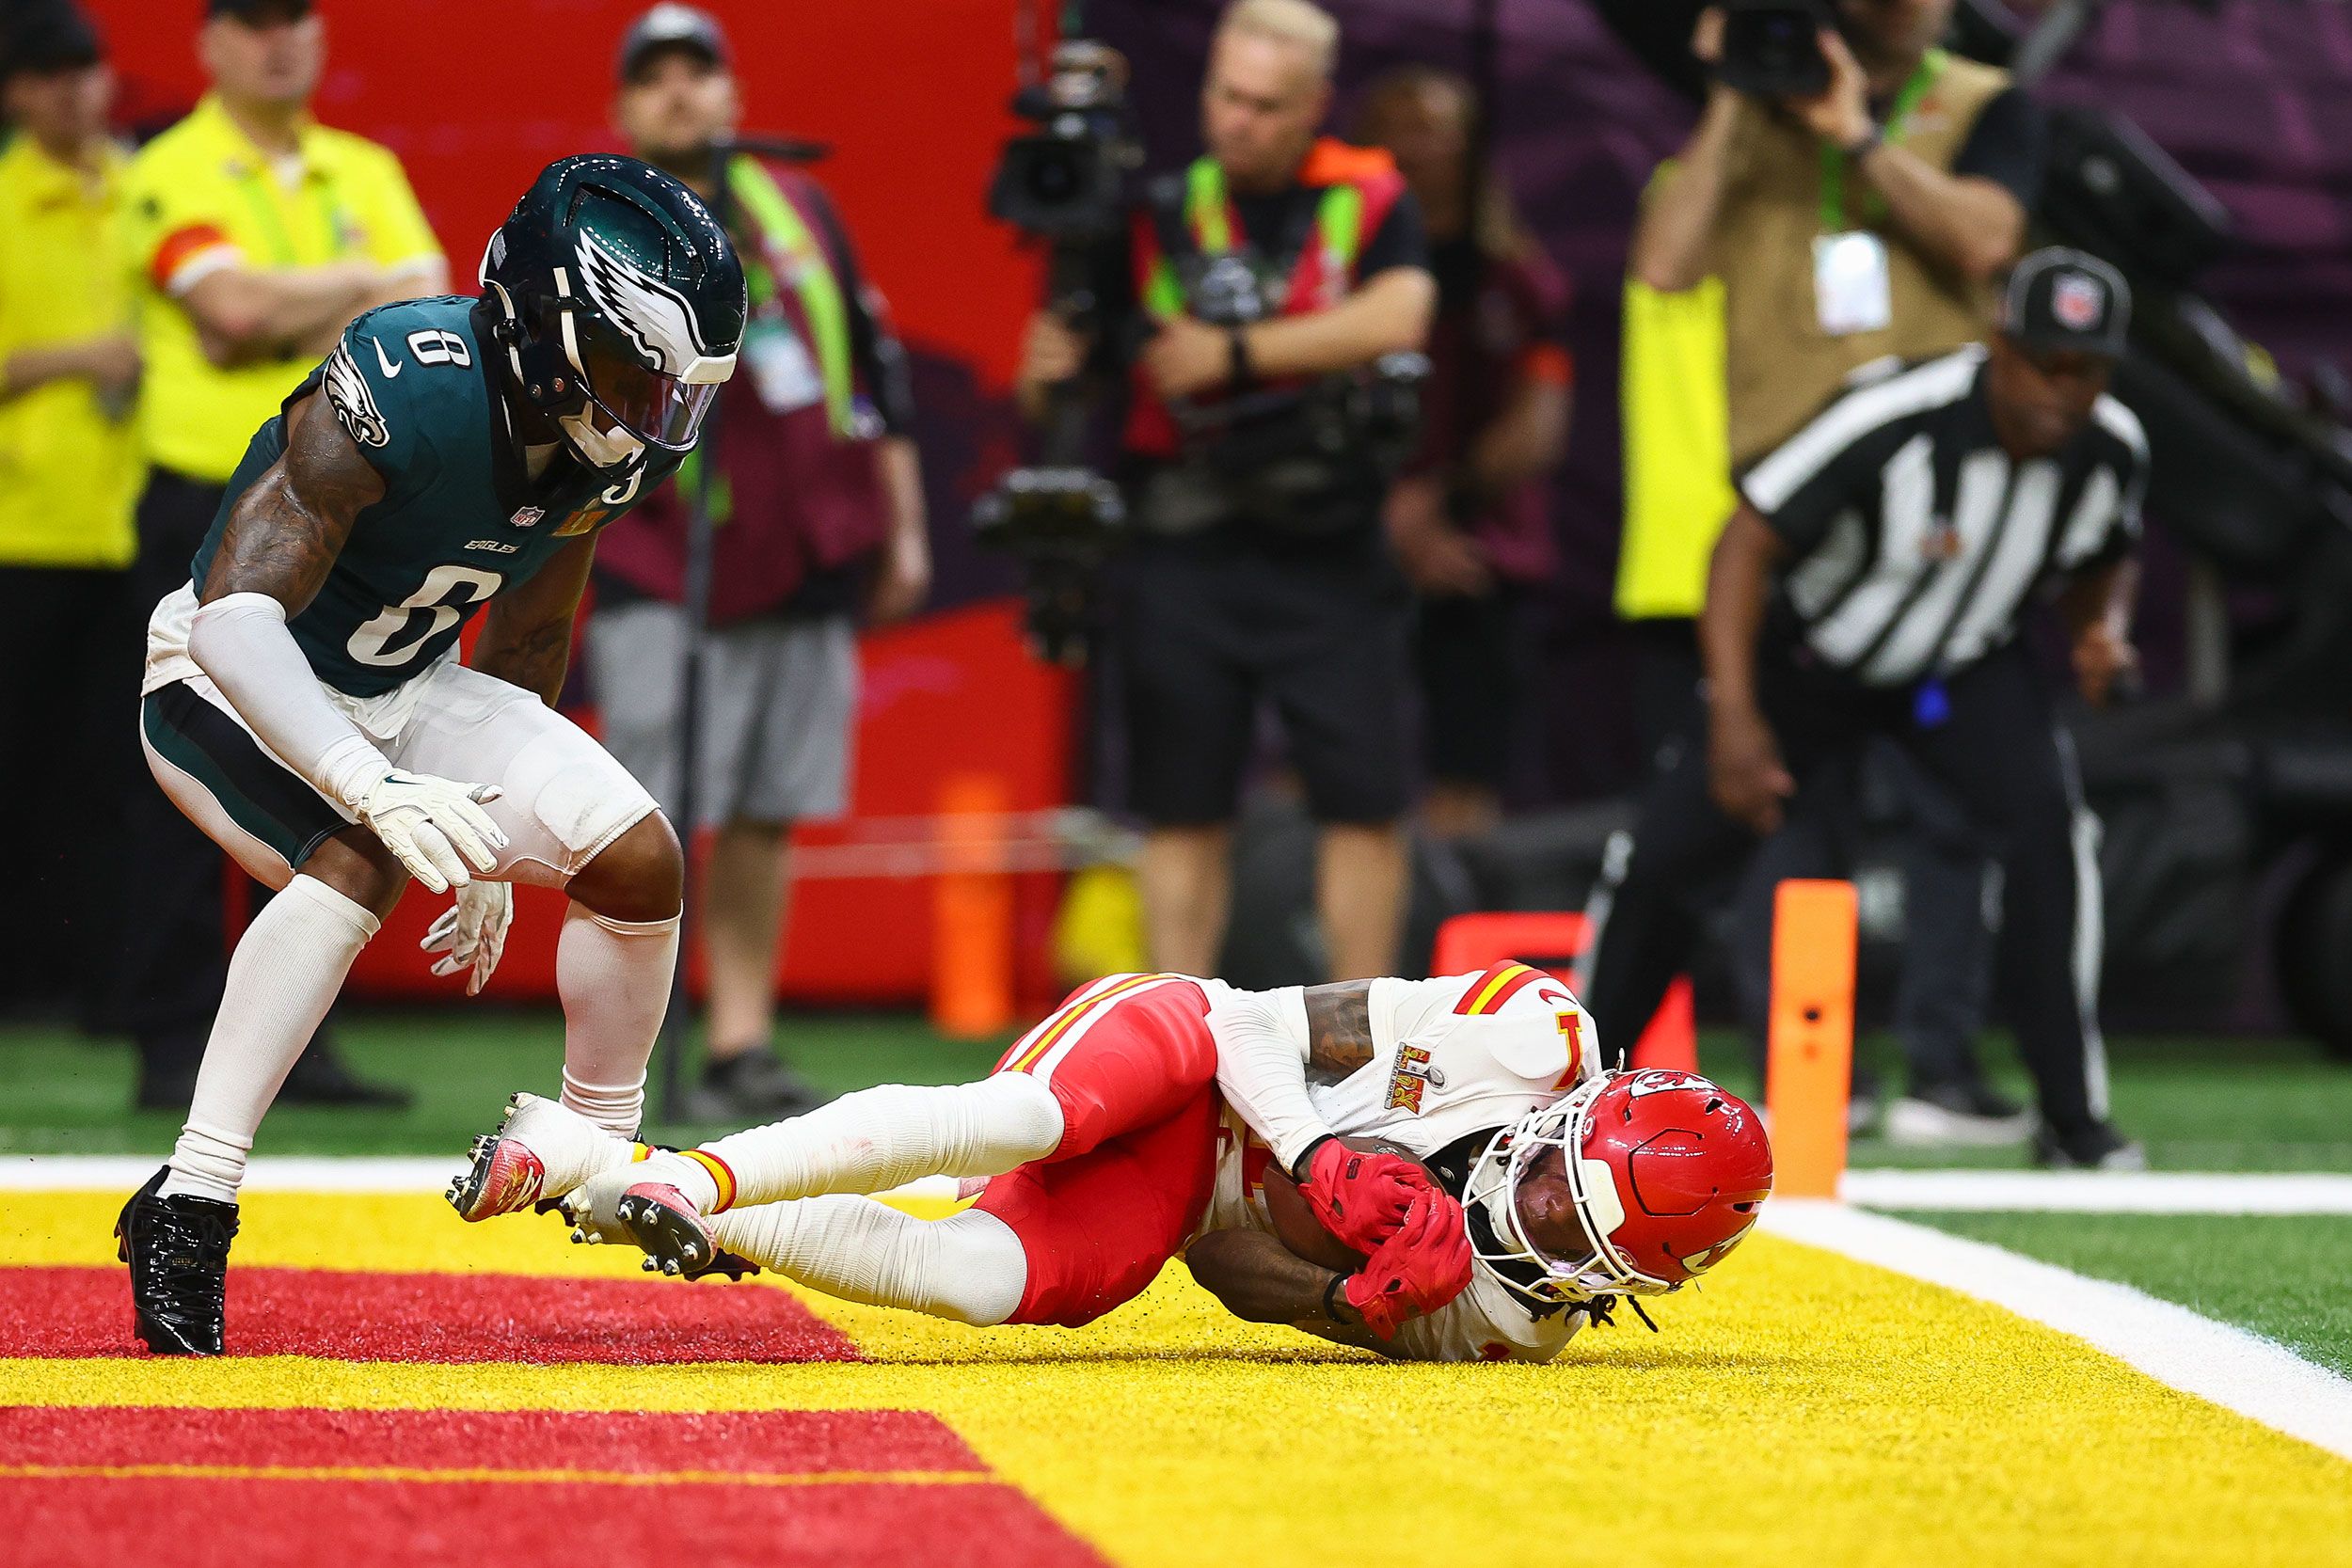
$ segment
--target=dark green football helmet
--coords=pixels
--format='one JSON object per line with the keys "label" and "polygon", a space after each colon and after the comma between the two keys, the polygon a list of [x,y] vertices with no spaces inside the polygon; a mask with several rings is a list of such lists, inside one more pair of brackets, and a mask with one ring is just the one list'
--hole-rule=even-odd
{"label": "dark green football helmet", "polygon": [[747,313],[744,277],[733,245],[702,200],[678,180],[637,159],[593,153],[564,158],[544,169],[488,244],[480,272],[485,298],[500,318],[494,329],[520,395],[557,421],[578,455],[597,468],[625,468],[644,442],[675,451],[691,448],[715,391],[733,372]]}

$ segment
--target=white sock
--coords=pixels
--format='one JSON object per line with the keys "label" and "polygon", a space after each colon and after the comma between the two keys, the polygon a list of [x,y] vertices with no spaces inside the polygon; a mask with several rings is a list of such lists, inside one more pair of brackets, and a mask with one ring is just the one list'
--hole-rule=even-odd
{"label": "white sock", "polygon": [[640,923],[617,921],[594,913],[576,902],[569,905],[557,945],[557,983],[565,1019],[565,1047],[561,1102],[622,1137],[633,1137],[642,1122],[645,1069],[667,1005],[678,942],[679,918]]}
{"label": "white sock", "polygon": [[[797,1117],[725,1137],[684,1154],[658,1154],[644,1164],[638,1180],[674,1184],[705,1213],[828,1194],[865,1194],[885,1191],[928,1175],[992,1177],[1050,1154],[1060,1143],[1065,1120],[1049,1087],[1025,1073],[1000,1073],[971,1084],[937,1086],[883,1085],[851,1093]],[[723,1194],[712,1161],[731,1175],[735,1191]]]}
{"label": "white sock", "polygon": [[230,963],[223,996],[197,1078],[189,1117],[174,1150],[162,1195],[186,1194],[234,1202],[257,1129],[296,1059],[324,1019],[358,953],[380,927],[367,909],[315,878],[297,875],[256,917],[239,942]]}
{"label": "white sock", "polygon": [[500,1136],[517,1139],[539,1159],[545,1173],[540,1196],[557,1199],[605,1171],[641,1160],[650,1151],[644,1145],[612,1133],[584,1114],[539,1096],[526,1093],[516,1096],[516,1107],[500,1127]]}
{"label": "white sock", "polygon": [[1026,1285],[1026,1259],[1021,1242],[996,1215],[971,1209],[939,1221],[923,1221],[870,1197],[825,1196],[734,1211],[716,1218],[713,1228],[721,1245],[802,1283],[846,1300],[920,1311],[977,1325],[997,1325],[1014,1313]]}

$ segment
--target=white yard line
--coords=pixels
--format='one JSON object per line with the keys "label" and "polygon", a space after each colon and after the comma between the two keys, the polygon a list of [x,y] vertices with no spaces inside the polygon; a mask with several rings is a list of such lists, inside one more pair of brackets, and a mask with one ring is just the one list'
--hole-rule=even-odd
{"label": "white yard line", "polygon": [[[2352,1174],[2065,1173],[2034,1171],[1850,1169],[1841,1191],[1848,1202],[1882,1209],[2145,1213],[2352,1214]],[[460,1157],[265,1157],[253,1161],[246,1181],[247,1190],[373,1193],[439,1192],[463,1164]],[[129,1190],[139,1186],[162,1162],[153,1156],[0,1155],[0,1190]],[[944,1177],[901,1190],[908,1196],[953,1196],[955,1182]]]}
{"label": "white yard line", "polygon": [[[250,1163],[244,1187],[248,1192],[302,1192],[371,1194],[441,1193],[467,1163],[462,1157],[262,1157]],[[129,1193],[143,1184],[163,1162],[153,1156],[88,1156],[0,1154],[0,1191],[87,1191]],[[889,1196],[952,1198],[956,1194],[956,1180],[943,1177],[915,1181]]]}
{"label": "white yard line", "polygon": [[2311,1173],[2239,1174],[2172,1172],[2127,1173],[1981,1170],[1849,1169],[1839,1191],[1846,1201],[1876,1209],[2176,1214],[2352,1214],[2352,1174]]}
{"label": "white yard line", "polygon": [[1782,1198],[1767,1204],[1762,1227],[1771,1232],[1985,1300],[2091,1344],[2163,1382],[2352,1461],[2352,1381],[2303,1359],[2276,1343],[2121,1284],[2094,1279],[1988,1244],[1833,1202]]}

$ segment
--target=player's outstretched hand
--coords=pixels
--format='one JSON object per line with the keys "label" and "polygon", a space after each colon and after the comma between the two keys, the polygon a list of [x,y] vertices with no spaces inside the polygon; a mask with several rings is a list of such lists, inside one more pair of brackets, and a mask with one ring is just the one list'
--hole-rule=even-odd
{"label": "player's outstretched hand", "polygon": [[430,775],[393,770],[371,784],[351,802],[352,809],[427,891],[437,893],[471,882],[470,869],[487,872],[496,866],[496,851],[507,845],[506,835],[481,807],[503,793],[497,785],[469,784]]}
{"label": "player's outstretched hand", "polygon": [[458,889],[454,903],[435,921],[421,944],[422,951],[445,955],[431,966],[433,975],[447,976],[469,971],[467,995],[479,994],[498,966],[513,913],[513,895],[510,883],[474,880]]}
{"label": "player's outstretched hand", "polygon": [[1431,1186],[1415,1197],[1402,1224],[1342,1286],[1343,1295],[1379,1338],[1391,1339],[1404,1323],[1441,1309],[1469,1285],[1473,1261],[1464,1213],[1456,1199]]}
{"label": "player's outstretched hand", "polygon": [[1297,1183],[1299,1194],[1327,1232],[1353,1251],[1369,1254],[1388,1240],[1404,1221],[1416,1196],[1435,1190],[1425,1171],[1413,1162],[1390,1153],[1351,1149],[1339,1137],[1326,1137],[1312,1147]]}

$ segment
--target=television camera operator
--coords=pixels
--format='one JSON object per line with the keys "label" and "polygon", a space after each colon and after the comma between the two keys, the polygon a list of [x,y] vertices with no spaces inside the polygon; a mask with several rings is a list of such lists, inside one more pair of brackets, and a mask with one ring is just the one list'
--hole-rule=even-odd
{"label": "television camera operator", "polygon": [[1074,380],[1126,384],[1120,475],[1129,542],[1112,567],[1115,638],[1124,686],[1132,804],[1149,825],[1139,874],[1152,965],[1184,973],[1215,974],[1230,900],[1231,830],[1262,702],[1277,711],[1321,835],[1317,895],[1334,978],[1381,974],[1392,967],[1405,887],[1408,589],[1388,554],[1380,517],[1391,477],[1412,449],[1412,382],[1436,298],[1419,214],[1391,157],[1316,135],[1329,107],[1338,24],[1308,0],[1234,0],[1219,21],[1202,95],[1203,157],[1147,188],[1122,232],[1096,247],[1087,320],[1048,309],[1029,323],[1020,375],[1024,406],[1040,415]]}

